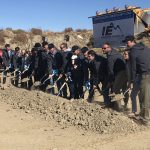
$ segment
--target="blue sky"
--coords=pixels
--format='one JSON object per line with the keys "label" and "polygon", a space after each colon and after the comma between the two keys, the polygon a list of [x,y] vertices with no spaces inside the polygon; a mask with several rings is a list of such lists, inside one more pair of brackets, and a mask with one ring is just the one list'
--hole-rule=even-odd
{"label": "blue sky", "polygon": [[2,0],[0,3],[1,6],[0,11],[0,28],[5,28],[10,27],[14,29],[23,29],[28,30],[34,27],[36,28],[40,28],[44,30],[57,31],[62,31],[66,28],[71,26],[74,30],[79,28],[84,29],[92,29],[92,20],[87,18],[90,16],[94,16],[97,9],[98,10],[105,10],[106,8],[110,9],[114,7],[118,7],[123,8],[125,4],[136,6],[139,6],[143,8],[147,8],[150,7],[150,1],[148,0],[23,0]]}

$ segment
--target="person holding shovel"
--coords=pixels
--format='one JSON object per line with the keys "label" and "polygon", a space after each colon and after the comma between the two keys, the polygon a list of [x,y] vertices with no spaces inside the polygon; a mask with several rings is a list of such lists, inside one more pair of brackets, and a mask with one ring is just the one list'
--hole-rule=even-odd
{"label": "person holding shovel", "polygon": [[110,44],[106,42],[106,43],[103,44],[102,48],[104,55],[105,53],[107,58],[108,76],[108,87],[112,89],[112,94],[109,96],[114,99],[111,100],[114,101],[114,109],[118,111],[121,111],[122,109],[121,102],[120,100],[125,98],[121,95],[122,93],[122,92],[126,91],[127,87],[127,79],[126,70],[125,61],[122,55],[116,50],[112,48]]}
{"label": "person holding shovel", "polygon": [[[98,91],[102,94],[104,99],[104,103],[105,107],[109,107],[110,105],[110,99],[108,95],[109,95],[109,88],[107,86],[107,79],[108,75],[107,70],[107,63],[106,58],[103,57],[99,55],[97,55],[95,51],[91,50],[89,51],[88,52],[89,67],[90,73],[90,82],[91,86],[89,95],[88,100],[90,102],[92,102],[94,94],[94,89],[98,89]],[[102,83],[102,92],[98,84],[101,83]]]}

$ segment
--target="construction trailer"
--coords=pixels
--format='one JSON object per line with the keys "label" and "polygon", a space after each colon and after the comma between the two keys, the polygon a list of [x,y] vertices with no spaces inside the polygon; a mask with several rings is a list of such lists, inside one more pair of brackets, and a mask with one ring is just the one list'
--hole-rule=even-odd
{"label": "construction trailer", "polygon": [[127,7],[124,10],[114,9],[111,11],[106,10],[106,12],[104,13],[96,12],[96,16],[90,17],[88,18],[92,18],[93,24],[93,33],[94,43],[94,47],[97,48],[101,47],[105,42],[109,42],[112,46],[116,48],[120,47],[125,46],[123,42],[122,44],[122,40],[128,35],[134,35],[134,36],[140,33],[146,31],[144,30],[149,29],[150,21],[150,14],[148,14],[148,11],[150,11],[150,9],[143,9],[143,10],[139,7],[129,7],[131,6]]}

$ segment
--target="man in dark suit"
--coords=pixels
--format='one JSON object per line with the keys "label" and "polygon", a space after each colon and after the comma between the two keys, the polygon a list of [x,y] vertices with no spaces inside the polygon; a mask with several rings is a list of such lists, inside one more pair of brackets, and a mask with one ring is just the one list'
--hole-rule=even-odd
{"label": "man in dark suit", "polygon": [[131,69],[131,84],[133,84],[136,82],[137,76],[137,75],[141,78],[137,79],[139,80],[139,84],[140,98],[141,99],[140,103],[141,107],[140,116],[141,121],[146,125],[150,126],[150,49],[143,44],[141,43],[136,43],[134,36],[127,36],[123,42],[125,42],[130,50]]}
{"label": "man in dark suit", "polygon": [[[88,52],[89,65],[90,75],[90,79],[91,87],[89,97],[89,102],[91,102],[94,95],[94,90],[95,88],[99,90],[99,92],[102,92],[104,100],[104,103],[105,107],[109,107],[110,105],[110,99],[108,95],[109,95],[109,88],[107,86],[108,81],[107,64],[106,58],[103,57],[99,55],[97,55],[95,51],[91,50],[89,51]],[[100,91],[100,89],[98,85],[100,82],[102,85],[102,91]]]}
{"label": "man in dark suit", "polygon": [[[113,95],[115,96],[114,101],[115,99],[114,105],[115,103],[114,109],[118,110],[119,112],[122,108],[121,107],[121,102],[119,101],[115,101],[118,99],[122,99],[121,92],[125,92],[127,88],[127,79],[126,68],[125,61],[123,57],[117,50],[113,49],[109,43],[104,43],[102,49],[104,54],[106,54],[107,58],[108,75],[109,88],[110,86],[112,89]],[[124,99],[124,105],[127,105],[127,103]]]}
{"label": "man in dark suit", "polygon": [[14,51],[10,48],[10,44],[6,44],[5,47],[5,49],[3,49],[3,54],[2,58],[4,66],[4,73],[3,71],[4,75],[4,84],[6,82],[6,78],[7,74],[8,71],[12,72],[14,68],[13,69],[12,58],[14,54]]}

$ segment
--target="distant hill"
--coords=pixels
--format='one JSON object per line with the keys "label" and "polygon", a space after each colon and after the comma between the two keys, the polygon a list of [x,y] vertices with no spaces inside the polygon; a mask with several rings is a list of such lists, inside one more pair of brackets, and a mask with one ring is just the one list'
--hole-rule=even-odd
{"label": "distant hill", "polygon": [[[11,44],[12,49],[13,49],[17,46],[18,46],[22,49],[29,50],[33,47],[36,42],[42,42],[42,38],[43,36],[46,37],[49,43],[54,43],[58,49],[62,42],[66,42],[64,39],[65,35],[69,35],[69,41],[67,42],[69,47],[71,47],[74,45],[79,45],[80,47],[87,46],[92,47],[93,43],[93,38],[92,34],[93,34],[92,30],[88,30],[84,29],[85,30],[79,29],[78,29],[75,31],[72,30],[72,28],[66,28],[63,32],[59,32],[43,31],[40,29],[33,28],[32,30],[28,32],[20,29],[16,30],[14,30],[10,28],[3,30],[1,28],[0,33],[0,48],[4,48],[4,45],[7,43]],[[141,33],[140,34],[136,36],[136,38],[138,42],[142,42],[149,47],[150,47],[150,31],[145,32]]]}
{"label": "distant hill", "polygon": [[79,29],[78,29],[75,31],[72,30],[72,28],[67,28],[62,32],[57,32],[43,31],[40,29],[33,28],[32,30],[28,32],[20,29],[16,30],[11,29],[7,28],[9,29],[1,30],[0,31],[0,48],[3,48],[6,43],[9,43],[13,49],[17,46],[18,46],[22,49],[29,50],[33,47],[36,42],[42,42],[42,38],[43,36],[47,38],[49,43],[54,43],[59,49],[59,47],[62,42],[67,42],[64,40],[64,36],[67,35],[69,35],[70,39],[69,37],[68,46],[70,47],[76,44],[82,47],[82,46],[86,46],[86,45],[91,43],[92,37],[92,32],[93,31],[84,29],[85,30]]}

